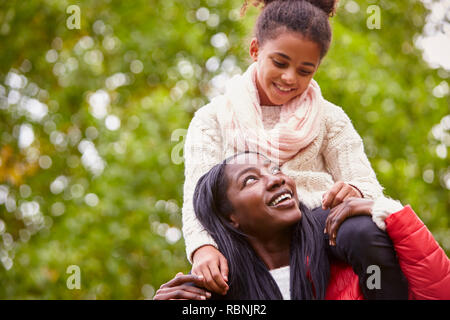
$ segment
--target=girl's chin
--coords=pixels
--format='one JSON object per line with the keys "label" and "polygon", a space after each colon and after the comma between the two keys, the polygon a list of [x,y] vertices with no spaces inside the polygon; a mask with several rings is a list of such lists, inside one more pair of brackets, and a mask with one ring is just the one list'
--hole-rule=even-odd
{"label": "girl's chin", "polygon": [[275,105],[282,105],[289,101],[293,98],[293,93],[291,92],[284,92],[279,89],[273,84],[272,85],[272,93],[270,98],[269,98],[273,103]]}

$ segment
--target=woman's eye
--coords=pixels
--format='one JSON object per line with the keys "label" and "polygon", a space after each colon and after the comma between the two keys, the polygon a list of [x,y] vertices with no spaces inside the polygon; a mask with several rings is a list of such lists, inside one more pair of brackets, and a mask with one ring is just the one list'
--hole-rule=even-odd
{"label": "woman's eye", "polygon": [[281,172],[281,169],[278,167],[274,167],[272,170],[272,174],[277,174]]}
{"label": "woman's eye", "polygon": [[253,180],[256,181],[256,177],[252,176],[248,176],[250,177],[246,177],[243,184],[244,184],[244,186],[248,184],[250,180],[251,183]]}

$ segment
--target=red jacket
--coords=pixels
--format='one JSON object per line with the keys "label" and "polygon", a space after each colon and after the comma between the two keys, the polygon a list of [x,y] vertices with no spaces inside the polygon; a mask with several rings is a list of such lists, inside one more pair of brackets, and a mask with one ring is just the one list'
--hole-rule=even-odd
{"label": "red jacket", "polygon": [[[409,283],[409,299],[426,300],[435,299],[442,300],[446,300],[450,299],[450,261],[443,250],[436,241],[431,233],[410,207],[406,206],[401,210],[388,216],[385,221],[386,225],[386,230],[392,240],[399,259],[400,266]],[[331,265],[331,275],[325,299],[330,300],[360,300],[364,299],[359,286],[358,278],[349,265],[342,263],[336,263]]]}

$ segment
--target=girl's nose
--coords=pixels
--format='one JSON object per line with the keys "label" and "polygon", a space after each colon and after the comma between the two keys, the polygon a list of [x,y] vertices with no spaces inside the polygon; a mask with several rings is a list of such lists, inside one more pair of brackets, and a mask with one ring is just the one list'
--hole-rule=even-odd
{"label": "girl's nose", "polygon": [[295,70],[287,69],[281,76],[281,78],[286,85],[292,85],[295,81]]}

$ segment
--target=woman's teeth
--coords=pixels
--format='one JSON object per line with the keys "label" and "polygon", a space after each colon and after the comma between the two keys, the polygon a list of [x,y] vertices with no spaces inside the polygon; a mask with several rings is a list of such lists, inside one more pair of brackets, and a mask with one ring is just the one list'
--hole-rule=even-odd
{"label": "woman's teeth", "polygon": [[274,206],[276,205],[285,199],[290,199],[293,197],[288,193],[284,193],[286,194],[283,194],[278,197],[273,201],[270,204],[270,206]]}

